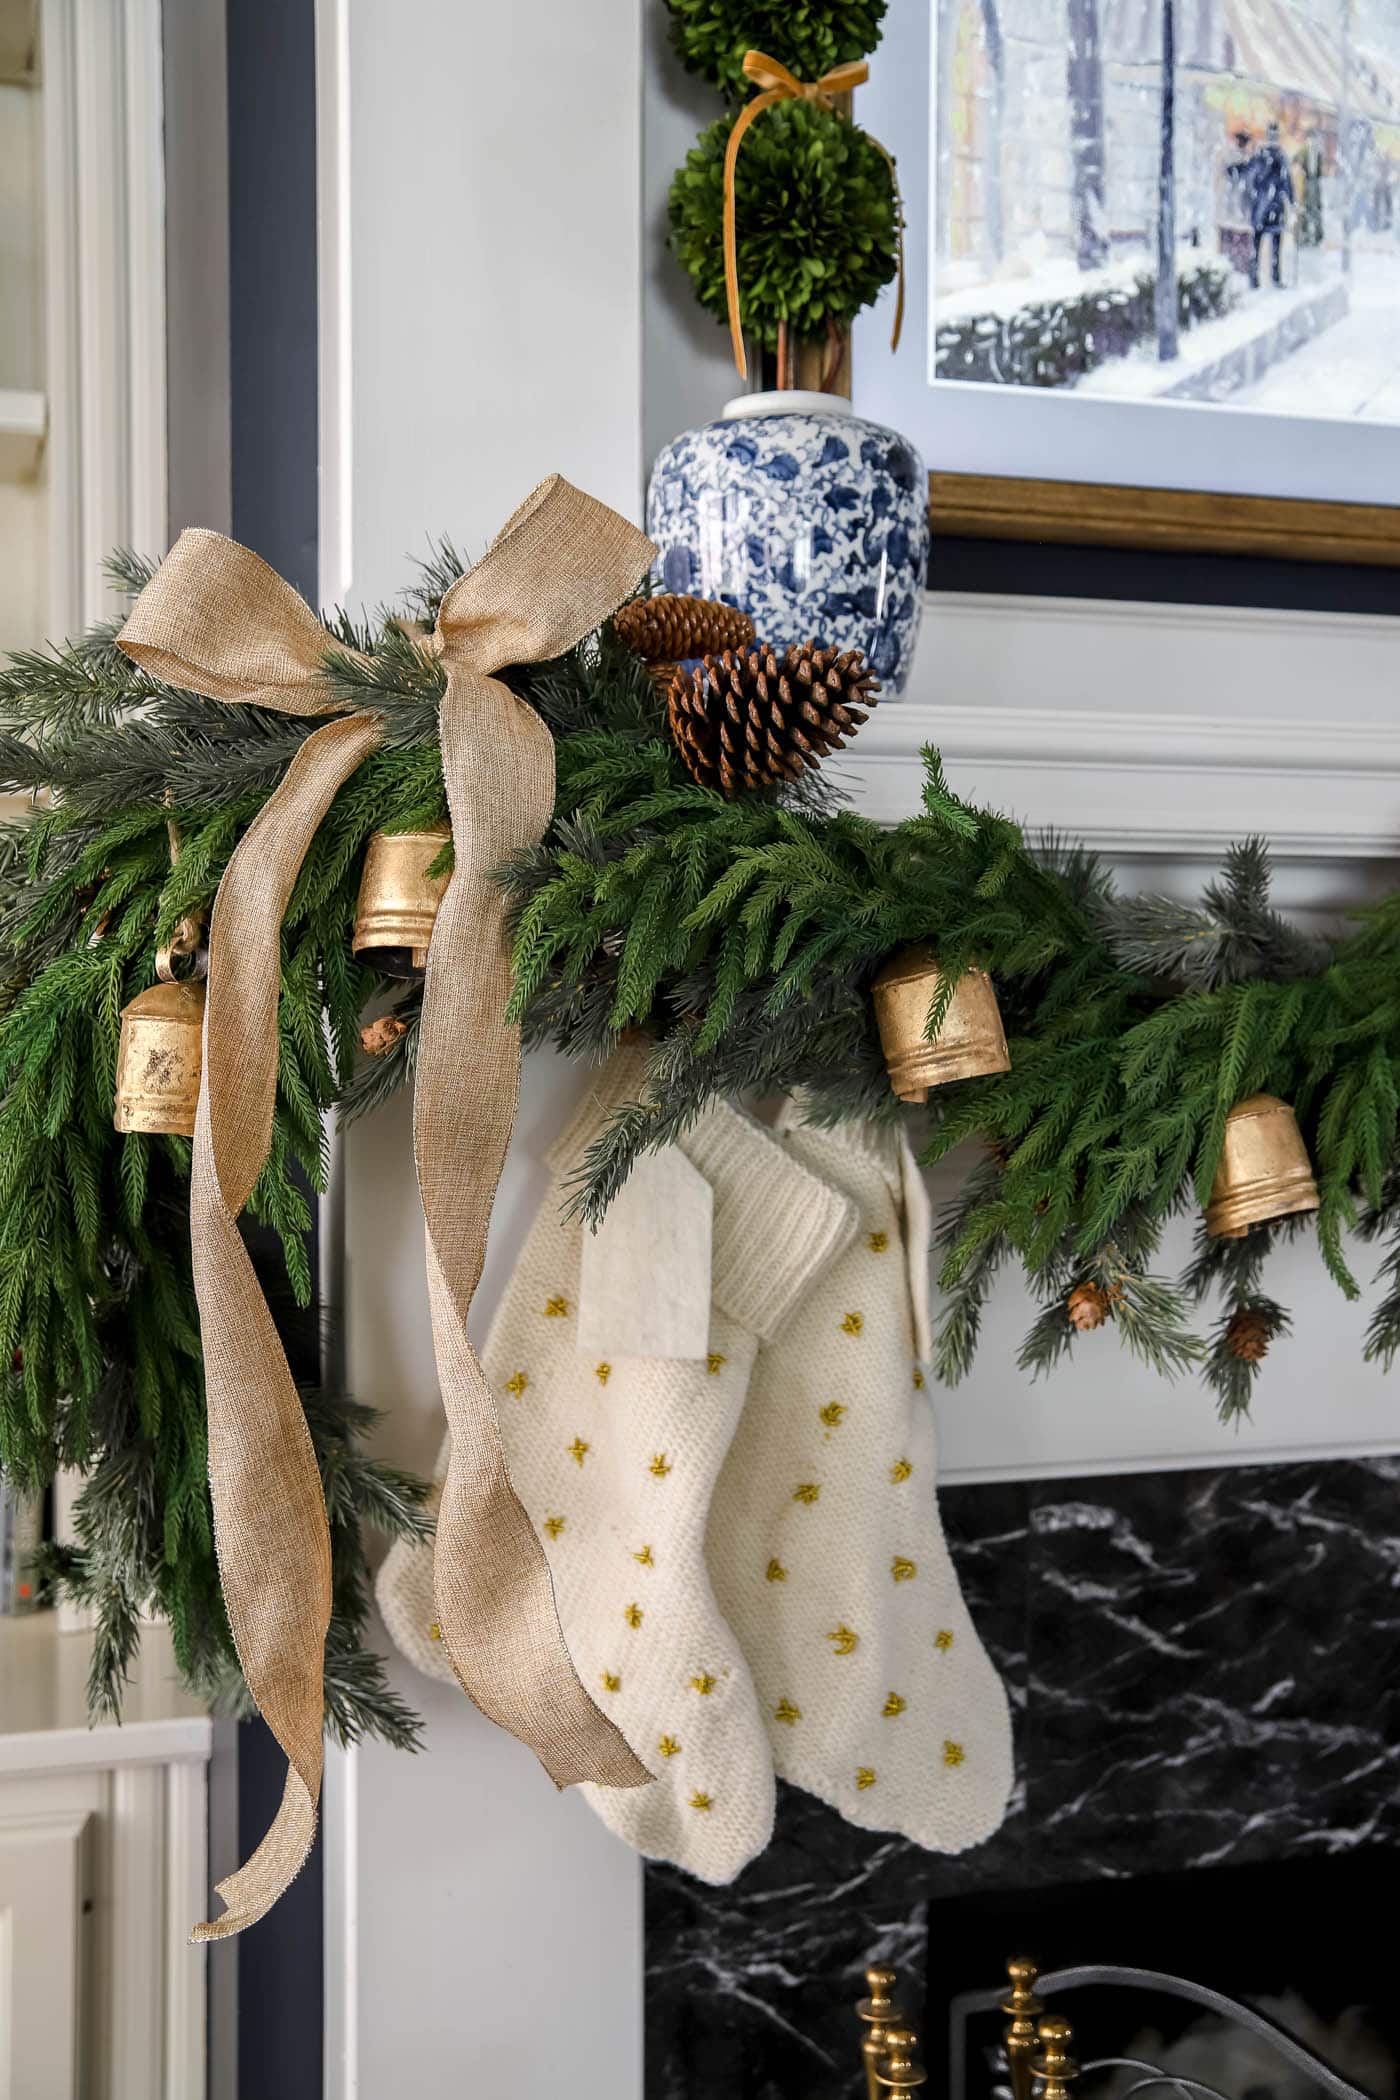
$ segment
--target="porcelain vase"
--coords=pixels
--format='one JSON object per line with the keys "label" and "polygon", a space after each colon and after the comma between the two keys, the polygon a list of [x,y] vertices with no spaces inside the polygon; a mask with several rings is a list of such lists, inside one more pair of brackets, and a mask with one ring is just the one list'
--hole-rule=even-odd
{"label": "porcelain vase", "polygon": [[862,650],[888,694],[900,692],[907,678],[916,639],[928,560],[927,472],[914,448],[896,432],[858,417],[841,396],[785,391],[744,396],[728,404],[720,419],[672,440],[655,462],[648,500],[648,530],[660,549],[659,575],[664,587],[733,603],[753,617],[759,639],[778,648],[810,640]]}

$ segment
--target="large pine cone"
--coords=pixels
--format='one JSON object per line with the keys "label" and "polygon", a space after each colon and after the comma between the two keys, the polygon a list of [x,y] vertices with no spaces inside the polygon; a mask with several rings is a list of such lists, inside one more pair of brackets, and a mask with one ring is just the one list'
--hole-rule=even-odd
{"label": "large pine cone", "polygon": [[1254,1308],[1242,1307],[1233,1314],[1227,1325],[1225,1336],[1226,1349],[1237,1359],[1248,1364],[1256,1364],[1266,1356],[1271,1338],[1271,1323],[1265,1314]]}
{"label": "large pine cone", "polygon": [[678,669],[669,687],[668,708],[671,733],[695,781],[732,797],[794,779],[834,749],[840,749],[867,719],[866,708],[875,704],[879,685],[860,653],[808,644],[790,646],[782,656],[762,645],[744,654],[729,648],[688,672]]}
{"label": "large pine cone", "polygon": [[673,667],[679,661],[729,649],[742,649],[753,643],[755,632],[751,617],[731,606],[692,596],[671,594],[635,599],[620,607],[613,619],[619,639],[649,664]]}

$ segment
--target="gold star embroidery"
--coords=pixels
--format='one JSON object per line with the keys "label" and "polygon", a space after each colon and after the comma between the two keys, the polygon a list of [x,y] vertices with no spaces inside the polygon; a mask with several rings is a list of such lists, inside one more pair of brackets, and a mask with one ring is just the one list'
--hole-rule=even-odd
{"label": "gold star embroidery", "polygon": [[902,1556],[895,1556],[891,1565],[891,1577],[897,1584],[914,1579],[917,1573],[917,1563]]}
{"label": "gold star embroidery", "polygon": [[663,1734],[658,1743],[658,1751],[661,1756],[668,1759],[680,1753],[682,1747],[679,1741],[669,1734]]}
{"label": "gold star embroidery", "polygon": [[773,1712],[775,1720],[789,1726],[794,1725],[801,1717],[801,1709],[786,1698],[782,1698]]}
{"label": "gold star embroidery", "polygon": [[946,1767],[953,1768],[959,1766],[965,1759],[965,1751],[959,1743],[951,1740],[945,1740],[943,1747],[943,1761]]}
{"label": "gold star embroidery", "polygon": [[840,1323],[841,1331],[850,1336],[859,1336],[863,1330],[863,1315],[857,1311],[851,1311],[846,1314]]}
{"label": "gold star embroidery", "polygon": [[631,1557],[640,1565],[647,1568],[654,1567],[654,1558],[651,1546],[648,1544],[633,1552]]}
{"label": "gold star embroidery", "polygon": [[907,1480],[911,1475],[913,1470],[912,1465],[906,1458],[900,1458],[894,1462],[891,1469],[890,1477],[893,1484],[899,1484]]}
{"label": "gold star embroidery", "polygon": [[641,1607],[634,1602],[625,1607],[623,1615],[628,1626],[635,1630],[641,1626],[644,1614]]}
{"label": "gold star embroidery", "polygon": [[925,1375],[921,1369],[915,1368],[912,1375],[914,1389],[921,1391],[925,1389]]}
{"label": "gold star embroidery", "polygon": [[882,1253],[887,1250],[889,1243],[888,1234],[882,1231],[873,1231],[867,1237],[867,1245],[870,1251],[877,1254]]}
{"label": "gold star embroidery", "polygon": [[707,1373],[712,1376],[717,1375],[727,1362],[726,1356],[717,1352],[710,1352],[707,1356]]}
{"label": "gold star embroidery", "polygon": [[708,1673],[703,1673],[690,1679],[690,1686],[701,1696],[708,1696],[713,1690],[717,1680]]}
{"label": "gold star embroidery", "polygon": [[577,1436],[567,1448],[569,1454],[580,1468],[583,1466],[586,1455],[591,1448],[590,1443]]}
{"label": "gold star embroidery", "polygon": [[605,1387],[611,1374],[611,1364],[605,1361],[599,1363],[595,1368],[595,1375],[600,1383]]}
{"label": "gold star embroidery", "polygon": [[432,1622],[429,1627],[429,1633],[431,1638],[436,1641],[441,1641],[442,1637],[441,1628],[439,1622]]}
{"label": "gold star embroidery", "polygon": [[769,1559],[766,1570],[766,1579],[771,1583],[787,1581],[787,1570],[776,1557]]}
{"label": "gold star embroidery", "polygon": [[794,1489],[792,1499],[809,1506],[816,1503],[820,1494],[820,1485],[813,1483],[801,1483]]}
{"label": "gold star embroidery", "polygon": [[652,1476],[658,1479],[664,1479],[673,1468],[664,1453],[660,1453],[653,1456],[648,1469]]}
{"label": "gold star embroidery", "polygon": [[873,1787],[876,1783],[876,1772],[870,1767],[859,1767],[856,1774],[856,1785],[858,1790],[864,1791]]}
{"label": "gold star embroidery", "polygon": [[884,1717],[896,1717],[906,1709],[906,1701],[898,1694],[892,1691],[888,1695],[883,1707],[882,1712]]}
{"label": "gold star embroidery", "polygon": [[859,1636],[843,1623],[825,1637],[833,1644],[835,1652],[839,1655],[848,1655],[854,1651],[858,1644]]}
{"label": "gold star embroidery", "polygon": [[828,1403],[819,1410],[819,1418],[827,1429],[832,1429],[840,1425],[847,1410],[844,1404],[832,1401]]}
{"label": "gold star embroidery", "polygon": [[940,1651],[946,1653],[954,1644],[954,1634],[951,1629],[943,1628],[936,1633],[934,1645]]}
{"label": "gold star embroidery", "polygon": [[505,1383],[505,1390],[514,1397],[518,1398],[524,1394],[529,1382],[527,1376],[521,1371],[516,1371]]}
{"label": "gold star embroidery", "polygon": [[562,1296],[556,1296],[548,1300],[544,1308],[544,1317],[561,1318],[568,1315],[569,1307],[568,1300]]}
{"label": "gold star embroidery", "polygon": [[712,1806],[712,1800],[709,1794],[701,1791],[695,1791],[689,1798],[689,1806],[696,1811],[704,1813],[709,1812]]}
{"label": "gold star embroidery", "polygon": [[605,1670],[601,1675],[601,1683],[604,1690],[609,1693],[617,1693],[621,1688],[621,1680],[620,1675]]}
{"label": "gold star embroidery", "polygon": [[562,1516],[550,1515],[544,1521],[543,1528],[551,1540],[556,1540],[565,1528],[566,1520]]}

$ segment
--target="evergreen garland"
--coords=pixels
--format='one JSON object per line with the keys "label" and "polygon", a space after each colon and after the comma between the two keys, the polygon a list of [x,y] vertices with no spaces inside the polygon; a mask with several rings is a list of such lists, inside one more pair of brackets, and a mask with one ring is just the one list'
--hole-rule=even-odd
{"label": "evergreen garland", "polygon": [[[619,1110],[588,1155],[572,1200],[595,1223],[641,1153],[672,1140],[717,1096],[801,1092],[812,1119],[902,1116],[876,1035],[869,987],[881,963],[909,940],[932,939],[945,973],[931,1034],[958,975],[975,960],[995,979],[1011,1048],[1011,1071],[934,1092],[921,1134],[927,1164],[974,1145],[959,1193],[940,1218],[937,1374],[953,1383],[973,1361],[993,1279],[1014,1261],[1039,1301],[1020,1359],[1035,1374],[1080,1344],[1065,1299],[1081,1283],[1098,1286],[1120,1340],[1157,1372],[1199,1371],[1227,1415],[1248,1406],[1266,1342],[1289,1322],[1263,1285],[1272,1246],[1313,1230],[1328,1271],[1353,1296],[1346,1232],[1379,1244],[1383,1288],[1366,1354],[1388,1365],[1400,1347],[1400,895],[1369,908],[1335,941],[1302,934],[1271,907],[1266,847],[1247,840],[1195,905],[1120,895],[1093,856],[1050,839],[1031,850],[1016,824],[956,797],[929,749],[920,814],[890,829],[848,810],[821,775],[732,802],[692,781],[666,730],[664,698],[609,627],[556,663],[504,673],[556,737],[557,807],[547,839],[498,872],[510,904],[516,974],[512,1011],[526,1038],[596,1062],[640,1030],[649,1042],[641,1098]],[[199,1693],[238,1700],[241,1686],[218,1588],[207,1487],[202,1378],[188,1246],[188,1141],[114,1133],[111,1114],[120,1010],[152,980],[155,950],[187,912],[207,913],[229,854],[317,720],[225,705],[160,684],[122,656],[110,626],[62,649],[17,656],[0,675],[0,786],[35,798],[25,821],[0,826],[0,1357],[0,1469],[25,1492],[40,1492],[61,1464],[84,1472],[75,1546],[46,1553],[48,1583],[94,1606],[93,1708],[114,1711],[146,1611],[169,1618],[181,1671]],[[291,1300],[311,1301],[307,1192],[323,1185],[325,1114],[362,1115],[412,1076],[422,988],[384,983],[350,954],[361,861],[371,831],[439,824],[446,814],[436,729],[442,670],[412,639],[462,565],[444,544],[403,616],[368,631],[338,617],[325,673],[345,709],[371,708],[387,725],[384,743],[339,792],[307,855],[283,924],[279,1075],[271,1152],[250,1206]],[[423,1533],[422,1486],[365,1454],[369,1411],[315,1389],[304,1395],[331,1521],[335,1604],[325,1672],[328,1725],[412,1743],[417,1726],[361,1643],[369,1593],[360,1529]],[[1261,1089],[1293,1103],[1318,1175],[1319,1216],[1198,1244],[1180,1280],[1156,1273],[1164,1222],[1205,1203],[1233,1103]],[[383,1056],[359,1054],[359,1018],[377,999],[404,1025]],[[150,573],[128,558],[117,573],[130,592]],[[183,843],[172,869],[166,825],[173,816]],[[1208,1332],[1192,1316],[1214,1299]]]}

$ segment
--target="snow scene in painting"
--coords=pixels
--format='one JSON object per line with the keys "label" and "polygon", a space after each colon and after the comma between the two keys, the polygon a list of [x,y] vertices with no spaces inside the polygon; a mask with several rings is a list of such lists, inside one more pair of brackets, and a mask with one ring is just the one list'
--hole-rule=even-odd
{"label": "snow scene in painting", "polygon": [[1224,404],[1285,415],[1349,417],[1400,425],[1400,0],[932,0],[936,18],[933,377],[1058,390],[1098,399]]}

